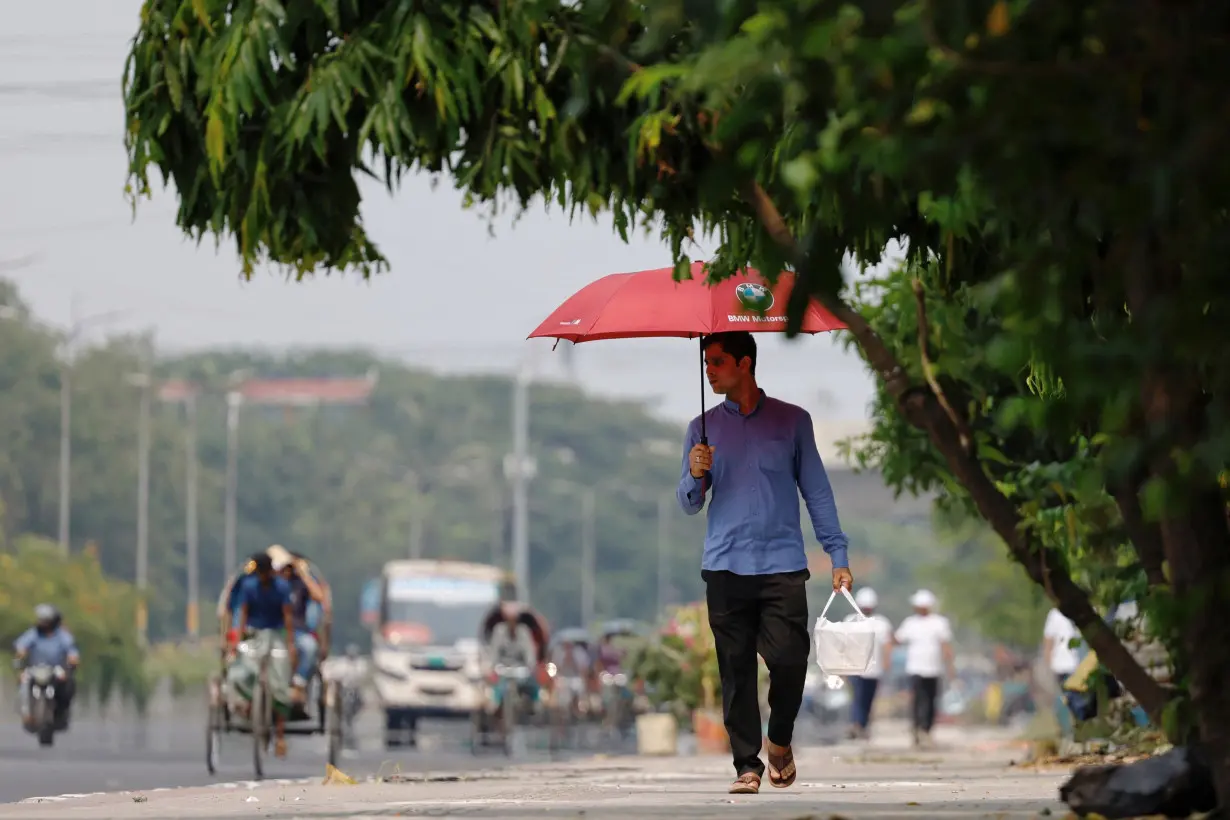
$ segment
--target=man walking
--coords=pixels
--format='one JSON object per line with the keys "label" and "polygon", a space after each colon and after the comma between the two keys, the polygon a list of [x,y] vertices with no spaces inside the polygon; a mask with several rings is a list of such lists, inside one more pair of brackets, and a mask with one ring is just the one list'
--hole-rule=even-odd
{"label": "man walking", "polygon": [[934,723],[941,679],[946,669],[951,679],[955,677],[951,627],[947,619],[934,611],[938,602],[930,590],[920,589],[909,600],[915,613],[906,617],[898,627],[894,636],[894,645],[905,645],[907,649],[905,671],[911,682],[912,698],[913,742],[915,746],[932,745],[930,736]]}
{"label": "man walking", "polygon": [[[852,722],[848,736],[851,739],[867,739],[869,735],[869,723],[881,676],[886,669],[891,671],[891,647],[893,628],[889,618],[875,612],[879,598],[871,587],[862,587],[856,595],[855,601],[861,611],[875,626],[875,643],[871,659],[863,674],[849,677],[852,688]],[[852,613],[844,620],[853,621],[858,620],[858,614]]]}
{"label": "man walking", "polygon": [[727,399],[704,414],[709,445],[700,444],[700,418],[694,419],[687,429],[683,469],[676,495],[686,514],[698,514],[710,498],[702,565],[710,627],[714,635],[722,691],[723,711],[737,777],[729,793],[757,794],[766,768],[760,757],[762,738],[757,686],[757,654],[764,658],[770,676],[767,760],[770,785],[783,788],[793,784],[797,774],[791,747],[793,728],[801,704],[810,649],[806,582],[810,576],[800,523],[799,494],[803,496],[818,540],[831,559],[833,588],[853,588],[847,557],[847,538],[840,527],[831,487],[817,450],[811,418],[802,408],[766,396],[756,383],[756,344],[750,332],[729,332],[708,336],[703,343],[706,374],[713,391]]}
{"label": "man walking", "polygon": [[[1052,675],[1057,682],[1059,693],[1070,713],[1073,707],[1071,693],[1063,688],[1067,678],[1075,672],[1080,660],[1077,650],[1072,648],[1071,641],[1081,638],[1081,634],[1072,621],[1065,616],[1056,608],[1051,608],[1046,618],[1043,631],[1043,654]],[[1061,715],[1060,724],[1065,726],[1071,722]]]}

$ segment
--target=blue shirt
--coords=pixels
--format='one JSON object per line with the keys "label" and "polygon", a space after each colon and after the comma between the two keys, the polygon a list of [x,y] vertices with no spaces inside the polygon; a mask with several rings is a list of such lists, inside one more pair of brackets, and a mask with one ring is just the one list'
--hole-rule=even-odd
{"label": "blue shirt", "polygon": [[283,608],[291,603],[291,591],[289,583],[281,576],[274,576],[269,586],[262,585],[259,576],[252,574],[241,579],[242,587],[239,596],[239,606],[248,606],[247,619],[247,626],[256,629],[282,629],[286,627]]}
{"label": "blue shirt", "polygon": [[79,653],[73,636],[69,631],[61,627],[47,635],[40,634],[36,628],[30,628],[19,636],[14,643],[14,651],[27,653],[26,664],[31,665],[65,666],[71,658],[77,658]]}
{"label": "blue shirt", "polygon": [[758,405],[745,417],[736,402],[727,400],[705,412],[708,443],[714,448],[710,487],[692,476],[687,454],[700,439],[700,416],[688,425],[684,444],[683,471],[676,493],[681,506],[690,516],[699,513],[710,495],[702,569],[728,571],[744,576],[798,571],[808,568],[800,521],[799,494],[804,498],[816,536],[836,569],[848,567],[847,538],[841,529],[830,483],[818,452],[810,414],[799,407],[764,395],[763,390]]}

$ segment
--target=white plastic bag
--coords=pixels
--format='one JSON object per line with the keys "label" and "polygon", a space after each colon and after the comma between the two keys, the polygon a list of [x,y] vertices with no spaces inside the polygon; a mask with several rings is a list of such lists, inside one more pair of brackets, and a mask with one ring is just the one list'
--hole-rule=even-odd
{"label": "white plastic bag", "polygon": [[844,585],[840,590],[859,617],[852,621],[828,621],[825,617],[838,591],[831,594],[814,627],[814,636],[817,662],[826,676],[826,685],[835,690],[844,684],[839,676],[860,675],[866,670],[872,658],[876,641],[876,624],[864,615]]}

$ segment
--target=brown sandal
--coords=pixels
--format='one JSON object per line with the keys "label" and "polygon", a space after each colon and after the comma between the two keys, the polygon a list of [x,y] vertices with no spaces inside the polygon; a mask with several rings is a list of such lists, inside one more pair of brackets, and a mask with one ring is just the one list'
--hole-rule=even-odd
{"label": "brown sandal", "polygon": [[729,794],[758,794],[761,783],[761,778],[755,772],[744,772],[730,785]]}
{"label": "brown sandal", "polygon": [[774,745],[771,744],[767,755],[767,771],[770,784],[777,788],[785,788],[795,783],[797,772],[791,746],[775,747],[782,750],[779,754],[773,751]]}

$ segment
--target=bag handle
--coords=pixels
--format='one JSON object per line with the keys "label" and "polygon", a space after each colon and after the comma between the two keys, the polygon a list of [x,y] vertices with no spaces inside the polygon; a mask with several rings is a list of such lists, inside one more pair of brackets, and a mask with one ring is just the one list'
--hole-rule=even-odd
{"label": "bag handle", "polygon": [[[841,594],[845,597],[858,616],[860,620],[866,620],[866,616],[861,610],[845,585],[841,585],[840,590]],[[819,617],[823,621],[826,614],[839,590],[834,590],[831,594]]]}

